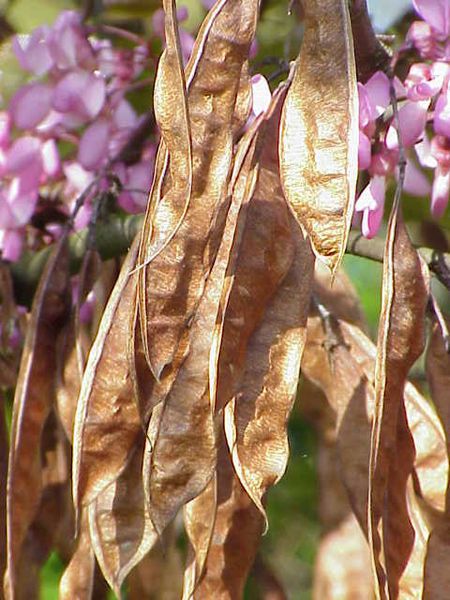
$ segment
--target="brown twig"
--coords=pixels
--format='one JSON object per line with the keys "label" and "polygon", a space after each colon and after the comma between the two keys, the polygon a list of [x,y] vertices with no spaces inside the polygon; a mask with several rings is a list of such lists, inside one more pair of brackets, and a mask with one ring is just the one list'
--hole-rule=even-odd
{"label": "brown twig", "polygon": [[91,16],[93,12],[95,3],[95,0],[84,0],[82,16],[82,21],[84,22],[88,20]]}
{"label": "brown twig", "polygon": [[434,295],[430,293],[429,305],[429,309],[434,316],[441,330],[441,333],[444,344],[445,349],[447,353],[450,353],[450,335],[446,319],[442,312],[436,299]]}
{"label": "brown twig", "polygon": [[[357,231],[351,231],[349,237],[346,253],[365,258],[379,262],[383,262],[384,240],[380,238],[375,238],[370,240],[365,238]],[[427,264],[429,269],[446,288],[450,291],[450,253],[442,253],[430,248],[422,247],[416,248]]]}
{"label": "brown twig", "polygon": [[387,71],[389,67],[390,58],[388,53],[374,32],[367,8],[366,0],[353,0],[350,4],[350,14],[352,25],[352,30],[354,39],[355,57],[357,69],[358,80],[364,83],[378,70]]}

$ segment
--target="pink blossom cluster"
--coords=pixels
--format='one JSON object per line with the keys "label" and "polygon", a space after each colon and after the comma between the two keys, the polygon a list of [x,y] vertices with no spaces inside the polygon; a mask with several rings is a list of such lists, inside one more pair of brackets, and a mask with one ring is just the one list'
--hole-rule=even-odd
{"label": "pink blossom cluster", "polygon": [[89,220],[97,181],[104,186],[106,173],[113,173],[120,179],[122,190],[117,201],[126,211],[135,212],[143,210],[152,175],[154,152],[154,145],[149,142],[144,147],[140,161],[129,166],[116,159],[141,120],[125,96],[135,86],[148,61],[148,49],[144,43],[136,43],[131,49],[115,48],[109,39],[94,37],[77,12],[62,12],[52,27],[43,26],[36,29],[29,35],[15,37],[13,48],[20,65],[30,76],[30,80],[15,92],[6,110],[0,113],[0,247],[3,259],[13,261],[20,256],[28,223],[37,209],[40,198],[58,185],[58,195],[67,214],[71,213],[76,198],[91,185],[92,192],[77,215],[75,227],[84,227]]}
{"label": "pink blossom cluster", "polygon": [[[359,169],[368,171],[371,179],[356,201],[355,218],[361,217],[361,227],[363,235],[370,238],[377,234],[382,221],[387,177],[398,175],[399,147],[403,147],[406,159],[406,168],[404,188],[410,195],[423,196],[431,194],[431,212],[436,217],[442,216],[448,204],[450,187],[450,0],[413,0],[414,7],[423,20],[414,22],[408,32],[405,44],[399,51],[414,48],[423,62],[413,63],[403,84],[396,77],[392,84],[398,104],[398,122],[388,110],[390,103],[390,81],[384,73],[378,71],[364,84],[358,84],[360,113]],[[429,180],[423,169],[433,169],[433,185]]]}

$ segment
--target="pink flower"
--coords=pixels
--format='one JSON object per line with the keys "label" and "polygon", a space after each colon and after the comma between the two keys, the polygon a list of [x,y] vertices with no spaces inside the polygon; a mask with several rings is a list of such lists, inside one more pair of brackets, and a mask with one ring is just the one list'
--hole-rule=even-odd
{"label": "pink flower", "polygon": [[378,175],[383,176],[387,176],[393,173],[397,164],[398,158],[398,152],[395,150],[389,150],[384,144],[372,157],[369,172],[371,176]]}
{"label": "pink flower", "polygon": [[417,12],[432,28],[436,33],[445,38],[450,35],[450,4],[448,0],[413,0],[413,5]]}
{"label": "pink flower", "polygon": [[38,76],[44,75],[53,65],[53,59],[50,53],[48,43],[48,39],[50,31],[48,27],[43,26],[36,29],[29,35],[19,35],[14,37],[13,44],[13,50],[22,68],[33,73]]}
{"label": "pink flower", "polygon": [[145,64],[148,58],[149,52],[147,47],[143,45],[139,45],[134,48],[133,53],[133,68],[134,66],[133,73],[134,77],[138,77],[141,73],[145,67]]}
{"label": "pink flower", "polygon": [[[405,148],[412,146],[423,137],[428,115],[428,108],[430,104],[429,99],[416,102],[407,101],[398,111],[399,126],[401,133],[402,143]],[[392,123],[389,128],[386,137],[386,146],[390,149],[397,149],[399,144],[397,128]]]}
{"label": "pink flower", "polygon": [[153,162],[147,161],[143,161],[125,169],[123,166],[118,165],[118,173],[124,187],[124,189],[119,196],[118,201],[119,205],[127,212],[132,213],[138,213],[143,211],[147,203],[147,198],[151,183],[153,172]]}
{"label": "pink flower", "polygon": [[87,324],[92,320],[94,314],[95,304],[97,299],[96,298],[95,291],[91,290],[88,295],[85,301],[81,306],[79,316],[81,322]]}
{"label": "pink flower", "polygon": [[390,82],[386,75],[382,72],[378,70],[364,85],[358,82],[359,108],[359,124],[360,130],[358,156],[358,163],[359,169],[365,170],[370,166],[371,156],[371,138],[375,132],[376,124],[376,120],[383,114],[390,102]]}
{"label": "pink flower", "polygon": [[13,122],[20,129],[33,129],[47,116],[50,110],[51,106],[53,90],[49,85],[40,83],[31,83],[22,87],[16,92],[11,100],[9,108]]}
{"label": "pink flower", "polygon": [[74,193],[78,195],[84,191],[92,182],[94,179],[94,174],[84,169],[78,162],[73,161],[64,164],[62,169],[67,180],[69,196]]}
{"label": "pink flower", "polygon": [[[91,221],[92,213],[92,208],[91,199],[86,199],[82,207],[78,211],[74,220],[74,227],[75,231],[79,231],[87,227]],[[71,211],[74,207],[74,203],[71,204]]]}
{"label": "pink flower", "polygon": [[445,93],[441,93],[437,101],[435,108],[433,125],[434,129],[437,134],[449,137],[450,135],[450,100],[448,96],[448,89]]}
{"label": "pink flower", "polygon": [[385,177],[376,175],[370,181],[357,200],[355,206],[355,212],[362,212],[362,221],[361,226],[363,235],[367,238],[371,238],[376,235],[380,227],[382,220],[384,208],[385,194]]}
{"label": "pink flower", "polygon": [[364,130],[368,127],[372,131],[375,120],[383,114],[390,102],[390,85],[388,77],[382,72],[378,70],[364,85],[358,82],[359,106],[359,118],[360,128]]}
{"label": "pink flower", "polygon": [[422,21],[416,21],[411,24],[406,37],[406,46],[413,45],[418,51],[421,56],[426,59],[433,59],[438,58],[441,53],[440,49],[429,24]]}
{"label": "pink flower", "polygon": [[70,113],[83,119],[91,120],[98,116],[103,107],[106,97],[106,91],[105,82],[103,78],[94,74],[79,70],[73,70],[60,80],[55,88],[53,96],[53,108],[62,113]]}
{"label": "pink flower", "polygon": [[358,170],[364,170],[368,169],[371,163],[371,141],[364,133],[360,131],[359,134],[358,159]]}
{"label": "pink flower", "polygon": [[96,55],[98,69],[104,77],[110,77],[114,75],[116,71],[117,55],[116,51],[113,49],[111,41],[107,39],[93,39],[91,44]]}
{"label": "pink flower", "polygon": [[429,65],[422,63],[417,63],[412,65],[408,75],[405,81],[405,85],[407,90],[407,97],[413,101],[428,100],[435,96],[441,89],[444,83],[445,78],[448,72],[448,66],[443,63],[434,63],[440,65],[447,67],[445,68],[433,68]]}
{"label": "pink flower", "polygon": [[79,66],[92,69],[95,65],[94,55],[92,47],[88,41],[81,22],[81,15],[73,11],[64,11],[59,16],[55,22],[48,37],[48,44],[51,56],[58,68],[62,70],[72,69]]}
{"label": "pink flower", "polygon": [[421,141],[416,144],[414,148],[419,162],[422,167],[435,168],[437,164],[437,161],[431,152],[431,143],[428,136],[425,134]]}
{"label": "pink flower", "polygon": [[10,183],[4,186],[0,191],[0,229],[11,229],[18,228],[27,224],[34,212],[38,197],[38,192],[36,188],[27,190],[22,184],[22,180],[18,177],[13,179]]}
{"label": "pink flower", "polygon": [[[191,54],[195,41],[192,35],[184,29],[179,28],[180,44],[184,62],[187,62]],[[164,43],[165,39],[165,18],[163,9],[159,9],[153,13],[152,24],[154,32]],[[178,22],[186,19],[188,15],[187,8],[188,7],[182,6],[177,9]]]}
{"label": "pink flower", "polygon": [[260,74],[256,74],[251,78],[252,94],[252,112],[254,118],[266,111],[270,104],[272,95],[269,85],[265,77]]}
{"label": "pink flower", "polygon": [[125,99],[121,99],[116,107],[112,117],[114,124],[117,129],[128,129],[135,127],[138,119],[136,113],[130,103]]}
{"label": "pink flower", "polygon": [[182,54],[184,64],[187,63],[191,55],[195,42],[195,38],[188,32],[183,29],[180,29],[180,43]]}
{"label": "pink flower", "polygon": [[450,170],[443,170],[439,165],[436,169],[433,183],[431,201],[431,211],[434,217],[441,217],[444,213],[448,203],[450,187]]}
{"label": "pink flower", "polygon": [[[152,25],[154,33],[164,42],[165,40],[165,16],[164,11],[161,7],[153,13],[152,20]],[[185,6],[181,6],[177,8],[176,14],[178,22],[185,21],[188,17],[188,8]]]}
{"label": "pink flower", "polygon": [[385,73],[381,71],[377,71],[364,85],[364,88],[368,96],[371,112],[371,118],[374,120],[379,117],[384,113],[390,102],[390,83],[388,78]]}
{"label": "pink flower", "polygon": [[450,169],[450,139],[444,136],[437,135],[433,138],[431,142],[430,155],[435,162],[434,166],[438,165],[445,170]]}
{"label": "pink flower", "polygon": [[414,196],[422,197],[430,195],[431,186],[429,181],[423,171],[417,167],[413,160],[407,159],[403,190]]}
{"label": "pink flower", "polygon": [[61,163],[58,150],[56,143],[54,139],[48,139],[42,146],[42,155],[43,169],[46,175],[52,178],[56,177],[60,173],[61,169]]}
{"label": "pink flower", "polygon": [[9,145],[10,139],[11,117],[9,112],[3,111],[0,114],[0,148],[5,148]]}
{"label": "pink flower", "polygon": [[204,7],[208,10],[209,10],[213,7],[216,2],[216,0],[202,0],[202,3]]}
{"label": "pink flower", "polygon": [[37,138],[29,136],[23,136],[16,140],[5,155],[4,169],[4,173],[10,176],[19,178],[20,182],[20,190],[23,194],[32,191],[37,190],[43,169],[42,154],[42,142]]}
{"label": "pink flower", "polygon": [[0,230],[0,247],[2,254],[2,259],[8,261],[13,262],[17,261],[20,257],[22,252],[23,246],[23,238],[24,236],[22,230]]}
{"label": "pink flower", "polygon": [[94,170],[99,168],[108,158],[108,144],[111,131],[110,123],[105,119],[97,119],[84,132],[80,140],[78,151],[78,160],[82,167],[87,170]]}

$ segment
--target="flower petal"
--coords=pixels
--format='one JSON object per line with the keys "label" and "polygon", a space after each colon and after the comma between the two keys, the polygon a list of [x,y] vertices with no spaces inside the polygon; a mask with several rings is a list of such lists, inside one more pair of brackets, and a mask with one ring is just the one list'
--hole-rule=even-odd
{"label": "flower petal", "polygon": [[58,150],[56,143],[54,139],[49,139],[43,144],[42,149],[42,153],[43,167],[44,171],[48,176],[53,178],[58,175],[61,169],[61,163]]}
{"label": "flower petal", "polygon": [[23,232],[19,230],[5,230],[0,237],[0,246],[3,260],[13,262],[17,261],[20,257],[22,252],[23,246]]}
{"label": "flower petal", "polygon": [[385,177],[379,176],[374,176],[358,198],[355,207],[355,211],[363,213],[361,226],[363,235],[367,238],[371,238],[375,236],[378,231],[382,221],[385,197]]}
{"label": "flower petal", "polygon": [[413,0],[414,7],[418,14],[434,29],[441,35],[446,37],[450,35],[450,3],[446,0]]}
{"label": "flower petal", "polygon": [[65,163],[63,166],[63,171],[68,183],[70,188],[76,192],[79,193],[83,192],[94,179],[94,174],[90,172],[85,170],[80,164],[74,161],[75,162]]}
{"label": "flower petal", "polygon": [[434,121],[433,125],[436,133],[444,136],[449,137],[450,133],[450,101],[448,93],[441,93],[438,99],[435,107],[434,116]]}
{"label": "flower petal", "polygon": [[36,29],[29,35],[18,35],[13,38],[13,50],[22,68],[33,73],[38,76],[44,75],[53,65],[53,60],[48,45],[48,38],[50,31],[48,27],[43,26]]}
{"label": "flower petal", "polygon": [[99,114],[104,105],[106,94],[105,82],[103,78],[88,72],[78,70],[69,72],[56,86],[53,98],[53,108],[62,113],[73,113],[78,116],[88,119],[93,119]]}
{"label": "flower petal", "polygon": [[11,118],[9,113],[5,111],[0,111],[0,148],[5,149],[9,145],[10,139],[10,134]]}
{"label": "flower petal", "polygon": [[53,90],[49,85],[38,83],[31,83],[20,88],[13,96],[10,103],[10,111],[14,124],[20,129],[31,129],[37,126],[49,113],[51,106]]}
{"label": "flower petal", "polygon": [[368,95],[372,109],[372,113],[375,118],[377,118],[382,115],[390,103],[390,84],[389,79],[383,71],[378,71],[363,85]]}
{"label": "flower petal", "polygon": [[81,21],[81,15],[74,11],[63,11],[56,20],[49,36],[48,42],[51,55],[58,68],[64,70],[80,66],[88,68],[93,68],[95,64],[93,49],[88,40]]}
{"label": "flower petal", "polygon": [[404,183],[404,190],[411,195],[421,197],[429,195],[431,190],[431,184],[422,170],[418,168],[414,162],[407,158]]}
{"label": "flower petal", "polygon": [[438,167],[435,171],[435,175],[433,183],[431,201],[431,211],[433,215],[438,218],[443,215],[448,204],[450,188],[450,169],[444,172]]}
{"label": "flower petal", "polygon": [[363,129],[368,126],[370,122],[374,120],[374,115],[372,111],[372,106],[370,100],[369,95],[364,85],[358,82],[357,86],[358,90],[359,104],[359,127]]}
{"label": "flower petal", "polygon": [[84,169],[89,170],[94,170],[100,167],[107,157],[108,146],[110,131],[110,123],[105,119],[98,119],[91,124],[84,132],[80,140],[77,159]]}
{"label": "flower petal", "polygon": [[431,143],[429,137],[426,135],[424,135],[421,141],[418,142],[414,147],[419,163],[423,167],[434,168],[437,166],[437,162],[436,158],[432,155],[431,150]]}
{"label": "flower petal", "polygon": [[360,130],[359,135],[358,158],[358,166],[359,170],[364,170],[369,168],[371,161],[371,142],[367,136],[362,132]]}
{"label": "flower petal", "polygon": [[[430,102],[429,100],[417,101],[419,102],[408,101],[400,108],[398,113],[399,125],[402,137],[403,146],[407,148],[414,145],[419,139],[423,137],[427,119],[427,113]],[[388,130],[386,138],[386,146],[390,149],[394,149],[398,148],[398,132],[392,123]]]}
{"label": "flower petal", "polygon": [[36,189],[38,187],[43,168],[42,159],[42,144],[40,140],[36,138],[28,136],[24,136],[15,141],[5,156],[4,171],[8,174],[19,178],[21,192],[25,194]]}
{"label": "flower petal", "polygon": [[266,111],[270,103],[272,97],[270,88],[268,83],[265,77],[260,74],[256,74],[251,78],[252,92],[252,102],[253,100],[252,109],[255,117],[262,113]]}

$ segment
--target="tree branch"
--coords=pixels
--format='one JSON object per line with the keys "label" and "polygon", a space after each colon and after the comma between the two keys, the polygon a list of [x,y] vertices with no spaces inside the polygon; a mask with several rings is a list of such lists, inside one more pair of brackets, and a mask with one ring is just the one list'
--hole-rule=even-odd
{"label": "tree branch", "polygon": [[[346,253],[383,263],[384,240],[380,238],[375,238],[370,240],[365,238],[357,231],[351,231],[349,237]],[[450,253],[445,253],[426,247],[418,247],[418,251],[427,264],[430,270],[445,287],[450,291]]]}
{"label": "tree branch", "polygon": [[[125,217],[111,215],[108,219],[100,221],[96,224],[94,232],[95,247],[104,261],[125,254],[129,248],[135,236],[142,226],[143,215],[129,215]],[[36,288],[48,257],[51,251],[51,245],[37,252],[26,251],[19,261],[10,265],[11,274],[13,279],[15,296],[18,303],[26,306],[30,306]],[[70,265],[71,274],[76,274],[80,268],[87,248],[89,228],[69,235]]]}
{"label": "tree branch", "polygon": [[[140,231],[143,220],[143,215],[129,215],[125,216],[111,215],[108,219],[100,221],[95,228],[94,234],[95,246],[103,260],[119,257],[127,252],[136,234]],[[36,288],[47,259],[51,250],[51,245],[38,252],[26,252],[19,261],[10,265],[16,299],[19,304],[30,306]],[[349,237],[346,253],[383,263],[384,240],[380,238],[366,239],[358,231],[351,231]],[[443,253],[430,248],[422,247],[417,249],[426,262],[430,270],[445,287],[450,290],[450,253]],[[75,274],[79,271],[87,245],[88,229],[69,235],[70,261],[71,274]]]}
{"label": "tree branch", "polygon": [[350,4],[350,14],[354,39],[355,57],[357,69],[357,75],[358,81],[364,83],[378,70],[389,71],[390,57],[374,32],[367,8],[366,0],[353,0]]}

